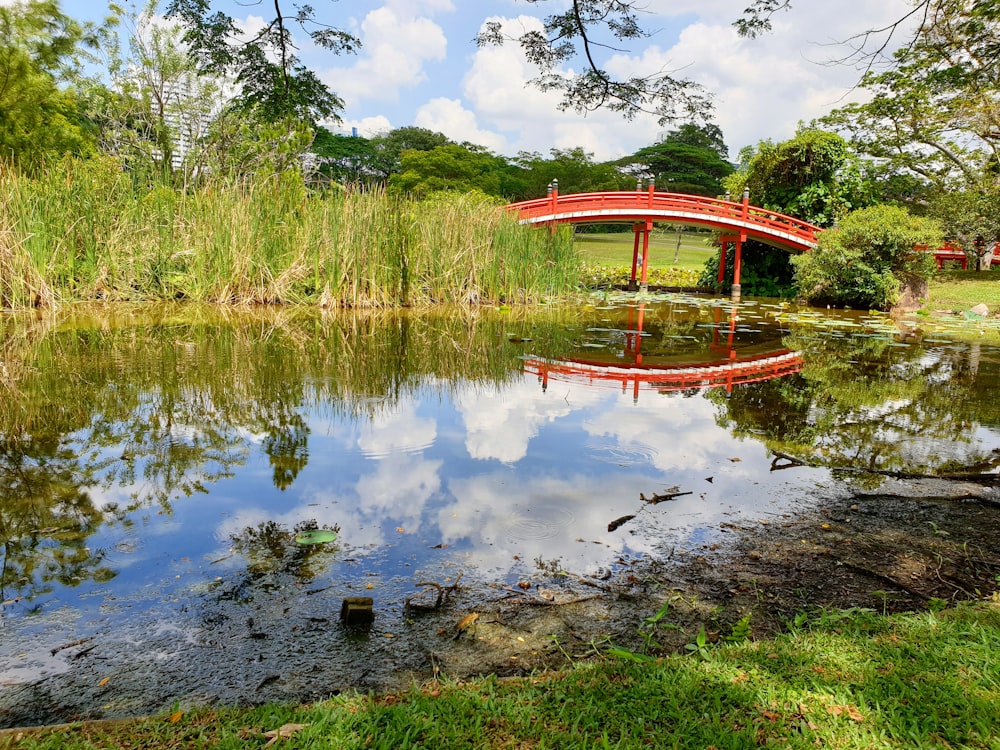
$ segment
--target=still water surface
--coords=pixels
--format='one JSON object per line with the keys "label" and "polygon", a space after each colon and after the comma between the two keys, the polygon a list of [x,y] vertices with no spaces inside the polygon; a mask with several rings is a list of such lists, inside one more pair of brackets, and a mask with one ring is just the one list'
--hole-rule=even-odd
{"label": "still water surface", "polygon": [[[527,311],[335,314],[280,310],[239,314],[188,308],[125,309],[42,318],[0,317],[0,542],[3,546],[0,634],[0,725],[166,710],[176,704],[294,699],[391,684],[387,675],[421,670],[427,657],[409,643],[403,603],[425,581],[511,586],[546,566],[598,578],[635,558],[717,543],[726,522],[766,518],[804,506],[824,485],[872,480],[858,469],[917,474],[997,471],[1000,455],[1000,335],[984,321],[930,328],[925,321],[802,309],[776,304],[665,296],[641,305],[612,297],[586,306]],[[376,623],[362,635],[348,633],[338,623],[341,601],[350,596],[372,596]],[[335,543],[296,544],[295,533],[316,528],[335,530]],[[667,503],[643,503],[655,494],[677,495]],[[786,470],[789,455],[807,464]]]}

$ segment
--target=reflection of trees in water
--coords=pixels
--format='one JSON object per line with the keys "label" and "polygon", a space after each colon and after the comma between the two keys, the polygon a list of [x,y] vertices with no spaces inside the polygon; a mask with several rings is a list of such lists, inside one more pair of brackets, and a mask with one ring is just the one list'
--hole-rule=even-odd
{"label": "reflection of trees in water", "polygon": [[106,552],[89,550],[87,540],[100,526],[104,518],[84,488],[89,481],[75,454],[63,447],[55,434],[40,434],[31,436],[0,439],[0,545],[3,557],[0,573],[0,597],[4,600],[23,598],[30,601],[51,591],[54,582],[66,586],[75,586],[85,581],[107,581],[115,574],[104,565]]}
{"label": "reflection of trees in water", "polygon": [[[270,581],[276,587],[284,577],[292,577],[297,583],[306,584],[327,570],[331,556],[339,553],[339,546],[336,541],[313,544],[301,544],[295,541],[299,533],[320,529],[315,520],[300,522],[292,530],[274,521],[265,521],[254,527],[246,527],[239,533],[231,536],[232,550],[246,560],[245,580],[240,576],[236,576],[237,583],[230,586],[230,591],[238,591],[244,588],[267,588]],[[339,534],[340,526],[322,526],[323,529]]]}
{"label": "reflection of trees in water", "polygon": [[[5,598],[39,596],[53,580],[69,584],[113,576],[100,553],[87,551],[87,539],[104,523],[128,522],[129,513],[154,505],[169,511],[173,501],[209,490],[207,485],[232,475],[256,449],[268,456],[277,488],[288,489],[309,461],[309,414],[338,419],[370,419],[390,409],[405,395],[430,387],[444,393],[468,378],[498,385],[520,377],[524,339],[540,351],[557,355],[566,338],[563,311],[528,317],[509,312],[442,311],[417,317],[398,312],[324,315],[304,311],[262,310],[245,315],[166,307],[135,320],[121,311],[59,323],[53,318],[0,318],[0,543],[5,554],[0,578]],[[113,496],[120,487],[129,494],[121,507],[108,500],[101,509],[90,496],[100,490]]]}
{"label": "reflection of trees in water", "polygon": [[711,396],[720,407],[719,423],[731,427],[735,435],[761,438],[770,449],[818,464],[871,470],[922,473],[947,473],[990,462],[992,453],[974,440],[977,425],[1000,425],[1000,406],[992,395],[1000,374],[997,361],[984,361],[973,348],[962,346],[928,349],[906,346],[882,337],[834,338],[814,333],[787,335],[785,345],[803,353],[806,363],[800,375],[736,388],[730,397],[715,392]]}

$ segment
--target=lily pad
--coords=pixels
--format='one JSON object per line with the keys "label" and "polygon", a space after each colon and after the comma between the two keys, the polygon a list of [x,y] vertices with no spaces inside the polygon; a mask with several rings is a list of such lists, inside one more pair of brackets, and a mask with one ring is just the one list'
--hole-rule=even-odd
{"label": "lily pad", "polygon": [[334,532],[326,529],[316,529],[303,531],[298,533],[295,538],[296,543],[303,545],[311,545],[335,541],[338,535]]}

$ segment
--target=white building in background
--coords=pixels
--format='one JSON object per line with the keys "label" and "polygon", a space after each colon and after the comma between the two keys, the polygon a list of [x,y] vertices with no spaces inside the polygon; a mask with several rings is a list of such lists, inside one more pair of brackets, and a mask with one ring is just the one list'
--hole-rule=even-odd
{"label": "white building in background", "polygon": [[187,159],[188,155],[208,132],[211,123],[222,108],[221,100],[216,95],[207,95],[207,87],[214,89],[214,84],[208,83],[192,75],[180,80],[164,82],[161,92],[161,108],[164,122],[171,132],[173,143],[173,152],[171,156],[171,166],[175,169],[179,169]]}

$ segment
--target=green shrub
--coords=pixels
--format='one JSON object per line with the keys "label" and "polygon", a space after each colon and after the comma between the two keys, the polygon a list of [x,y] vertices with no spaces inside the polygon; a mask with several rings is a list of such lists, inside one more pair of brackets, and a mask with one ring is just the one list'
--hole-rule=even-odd
{"label": "green shrub", "polygon": [[934,270],[932,254],[914,251],[917,245],[936,247],[942,243],[942,233],[938,223],[930,219],[912,216],[902,208],[886,205],[879,205],[852,212],[841,220],[839,226],[823,232],[819,237],[819,245],[816,249],[793,258],[796,288],[799,294],[810,302],[863,309],[888,309],[898,300],[903,276],[909,275],[926,280]]}
{"label": "green shrub", "polygon": [[[788,251],[772,247],[754,240],[748,240],[743,246],[741,252],[741,293],[746,296],[769,297],[793,297],[793,272]],[[698,281],[698,286],[712,288],[716,287],[718,278],[719,254],[715,253],[707,259]],[[731,244],[727,253],[724,280],[720,291],[728,293],[732,287],[735,263],[735,251]]]}

